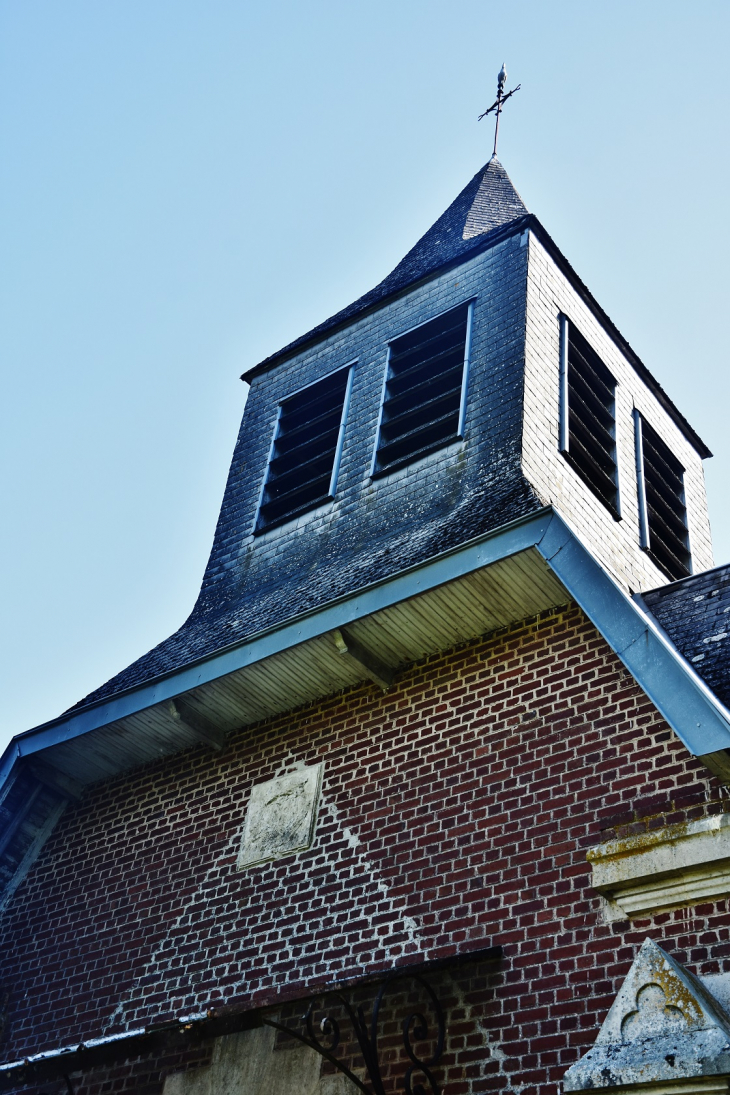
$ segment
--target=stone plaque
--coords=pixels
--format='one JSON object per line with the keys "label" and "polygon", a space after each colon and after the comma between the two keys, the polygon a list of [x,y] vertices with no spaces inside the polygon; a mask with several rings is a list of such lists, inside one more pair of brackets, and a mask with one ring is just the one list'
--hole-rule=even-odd
{"label": "stone plaque", "polygon": [[241,870],[251,866],[280,858],[309,848],[314,837],[324,764],[300,768],[253,787],[245,820],[241,847],[236,868]]}

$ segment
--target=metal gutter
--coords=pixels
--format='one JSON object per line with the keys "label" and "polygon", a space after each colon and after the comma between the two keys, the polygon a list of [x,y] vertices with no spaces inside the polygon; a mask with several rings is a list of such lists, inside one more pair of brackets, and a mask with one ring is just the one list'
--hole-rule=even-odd
{"label": "metal gutter", "polygon": [[700,757],[730,748],[730,713],[671,642],[651,615],[616,584],[563,518],[556,513],[537,548],[556,576],[617,655],[689,751]]}
{"label": "metal gutter", "polygon": [[276,654],[530,548],[536,548],[568,592],[581,607],[694,756],[730,748],[730,713],[681,655],[642,606],[630,598],[604,570],[581,540],[554,509],[547,508],[380,582],[254,636],[173,673],[40,726],[13,739],[0,760],[0,786],[18,758],[29,756],[171,699]]}

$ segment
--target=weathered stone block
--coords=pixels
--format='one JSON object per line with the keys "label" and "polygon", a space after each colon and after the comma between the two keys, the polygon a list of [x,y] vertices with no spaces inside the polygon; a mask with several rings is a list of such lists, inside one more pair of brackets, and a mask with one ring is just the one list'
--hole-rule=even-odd
{"label": "weathered stone block", "polygon": [[227,1036],[216,1040],[211,1063],[209,1067],[171,1075],[166,1081],[162,1095],[325,1095],[330,1095],[332,1088],[320,1088],[321,1057],[314,1051],[302,1045],[274,1053],[276,1033],[270,1026]]}
{"label": "weathered stone block", "polygon": [[324,765],[320,763],[284,774],[252,788],[237,865],[238,870],[286,856],[309,848],[313,840]]}
{"label": "weathered stone block", "polygon": [[[564,1089],[568,1092],[602,1088],[620,1089],[648,1085],[657,1093],[672,1089],[671,1082],[730,1075],[730,1018],[697,978],[668,955],[650,939],[646,938],[603,1024],[593,1047],[564,1076]],[[702,1090],[693,1083],[687,1095]]]}
{"label": "weathered stone block", "polygon": [[593,868],[592,886],[615,902],[628,916],[636,916],[666,908],[692,905],[730,895],[730,814],[720,814],[603,844],[588,851],[587,857]]}

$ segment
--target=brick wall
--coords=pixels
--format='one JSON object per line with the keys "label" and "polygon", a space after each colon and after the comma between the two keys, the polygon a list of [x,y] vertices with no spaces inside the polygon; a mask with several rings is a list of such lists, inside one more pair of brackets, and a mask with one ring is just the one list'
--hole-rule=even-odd
{"label": "brick wall", "polygon": [[[244,998],[262,1007],[332,979],[382,970],[408,957],[444,958],[469,948],[502,945],[505,956],[490,978],[478,972],[452,998],[455,1038],[448,1059],[446,1095],[496,1090],[553,1095],[562,1074],[590,1043],[638,947],[648,933],[699,975],[730,969],[730,914],[725,901],[633,922],[611,922],[590,885],[585,852],[612,826],[653,824],[722,808],[717,782],[681,745],[581,612],[570,606],[425,661],[403,673],[388,694],[368,685],[234,734],[222,755],[196,750],[92,789],[64,817],[8,909],[2,924],[0,981],[12,994],[4,1058]],[[298,762],[326,762],[323,797],[315,843],[308,852],[238,873],[235,862],[250,786]],[[86,1077],[84,1095],[137,1090],[158,1095],[163,1073],[181,1066],[172,1060],[143,1062]],[[28,1091],[56,1091],[46,1083]]]}
{"label": "brick wall", "polygon": [[[685,488],[691,548],[695,573],[713,566],[713,559],[703,469],[699,456],[590,311],[534,235],[530,233],[525,376],[523,469],[527,478],[543,501],[553,503],[608,570],[633,592],[664,585],[668,579],[639,546],[638,502],[632,410],[636,407],[686,468]],[[617,522],[559,452],[559,367],[560,351],[559,314],[564,313],[586,337],[616,379],[617,455],[622,520]]]}

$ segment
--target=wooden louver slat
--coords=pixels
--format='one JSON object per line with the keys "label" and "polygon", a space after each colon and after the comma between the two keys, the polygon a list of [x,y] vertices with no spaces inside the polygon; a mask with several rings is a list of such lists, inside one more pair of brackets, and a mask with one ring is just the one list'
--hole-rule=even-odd
{"label": "wooden louver slat", "polygon": [[619,517],[615,433],[615,380],[588,342],[572,325],[568,324],[569,333],[568,350],[567,398],[568,442],[564,455],[584,481],[615,517]]}
{"label": "wooden louver slat", "polygon": [[390,346],[388,375],[383,403],[374,474],[383,474],[408,463],[458,438],[465,365],[469,304],[464,304],[393,341]]}
{"label": "wooden louver slat", "polygon": [[255,531],[259,532],[292,519],[330,498],[330,486],[341,427],[349,370],[343,369],[326,377],[286,400],[281,404],[276,436],[269,464]]}
{"label": "wooden louver slat", "polygon": [[677,580],[691,574],[691,563],[684,492],[684,469],[655,431],[642,418],[641,425],[644,481],[649,539],[647,547],[648,553],[670,579]]}

